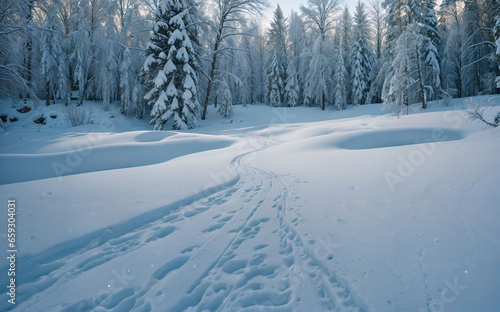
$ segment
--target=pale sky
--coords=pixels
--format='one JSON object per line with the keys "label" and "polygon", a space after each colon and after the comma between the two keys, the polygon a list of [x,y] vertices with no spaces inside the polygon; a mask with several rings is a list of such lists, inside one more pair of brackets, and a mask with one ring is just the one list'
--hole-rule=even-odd
{"label": "pale sky", "polygon": [[[277,5],[279,4],[285,15],[285,16],[289,16],[291,9],[292,9],[297,12],[300,12],[300,6],[302,5],[307,6],[307,0],[269,0],[270,6],[271,7],[267,10],[271,12],[271,16]],[[351,11],[353,11],[358,0],[341,0],[340,3],[340,7],[343,9],[346,3]],[[361,0],[365,3],[366,1]]]}

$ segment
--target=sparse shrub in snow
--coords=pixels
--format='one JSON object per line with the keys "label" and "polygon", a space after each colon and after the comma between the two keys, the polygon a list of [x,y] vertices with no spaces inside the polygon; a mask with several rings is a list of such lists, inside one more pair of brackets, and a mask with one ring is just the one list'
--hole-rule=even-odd
{"label": "sparse shrub in snow", "polygon": [[68,106],[66,112],[66,114],[72,125],[74,127],[82,125],[91,123],[91,119],[93,112],[94,111],[90,108],[86,108],[79,106]]}
{"label": "sparse shrub in snow", "polygon": [[482,100],[478,103],[474,98],[471,98],[467,100],[469,104],[469,107],[466,113],[468,117],[469,121],[479,120],[480,121],[491,127],[498,127],[500,123],[500,112],[497,113],[493,121],[489,121],[485,119],[484,114],[485,110],[490,106],[484,104]]}

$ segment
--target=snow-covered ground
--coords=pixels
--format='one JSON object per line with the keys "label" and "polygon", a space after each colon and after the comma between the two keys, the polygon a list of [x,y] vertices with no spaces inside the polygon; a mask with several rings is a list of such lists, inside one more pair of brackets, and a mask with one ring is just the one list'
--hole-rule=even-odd
{"label": "snow-covered ground", "polygon": [[[357,107],[342,111],[307,108],[273,108],[266,106],[236,106],[232,119],[217,118],[214,109],[198,129],[182,132],[153,132],[147,122],[121,116],[114,105],[109,113],[100,110],[100,104],[85,103],[94,108],[92,124],[71,128],[60,103],[21,114],[3,102],[0,115],[17,116],[18,121],[5,123],[0,138],[0,196],[7,208],[7,199],[17,200],[17,305],[9,305],[6,294],[0,302],[0,310],[31,311],[446,311],[498,311],[500,284],[500,192],[500,131],[467,120],[465,100],[454,100],[450,108],[433,102],[424,113],[415,105],[412,114],[398,118],[384,113],[378,104]],[[7,212],[0,214],[1,229],[0,244],[7,251]],[[1,283],[8,286],[6,257],[0,261]],[[42,114],[48,118],[45,126],[32,123]],[[486,111],[488,119],[500,108],[496,106]],[[491,104],[500,105],[497,97]]]}

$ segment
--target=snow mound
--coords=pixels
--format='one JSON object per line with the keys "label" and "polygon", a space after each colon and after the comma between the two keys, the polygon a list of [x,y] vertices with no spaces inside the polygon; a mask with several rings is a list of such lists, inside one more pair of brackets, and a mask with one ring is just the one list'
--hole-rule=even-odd
{"label": "snow mound", "polygon": [[132,137],[136,140],[141,140],[145,142],[125,142],[117,144],[97,145],[90,141],[80,144],[80,148],[76,148],[65,152],[34,154],[0,154],[0,168],[4,174],[0,178],[0,185],[42,179],[107,170],[128,168],[158,164],[179,157],[211,150],[226,148],[232,145],[236,141],[228,137],[218,137],[206,135],[191,135],[183,140],[168,140],[157,142],[147,142],[157,140],[162,140],[171,135],[171,132],[145,132]]}
{"label": "snow mound", "polygon": [[337,142],[336,146],[344,149],[353,150],[358,150],[380,148],[393,147],[423,143],[452,141],[464,139],[467,135],[466,131],[453,129],[439,128],[412,128],[408,129],[392,129],[364,132],[351,134]]}
{"label": "snow mound", "polygon": [[150,132],[145,132],[140,134],[135,137],[135,141],[137,142],[141,142],[145,143],[150,142],[156,142],[161,141],[177,133],[173,132],[157,131],[152,131]]}

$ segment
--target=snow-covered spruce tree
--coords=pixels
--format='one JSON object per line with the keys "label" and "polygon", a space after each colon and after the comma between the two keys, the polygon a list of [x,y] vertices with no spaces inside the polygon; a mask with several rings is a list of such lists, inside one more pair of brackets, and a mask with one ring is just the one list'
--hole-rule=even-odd
{"label": "snow-covered spruce tree", "polygon": [[423,37],[423,43],[421,52],[423,61],[423,79],[428,87],[426,90],[428,100],[434,100],[438,98],[441,87],[441,82],[440,77],[441,73],[440,62],[441,62],[438,48],[441,44],[441,37],[438,26],[438,23],[434,8],[436,4],[434,0],[425,0],[422,9],[422,22],[419,24],[421,33]]}
{"label": "snow-covered spruce tree", "polygon": [[305,84],[305,80],[307,73],[306,71],[301,71],[301,55],[304,50],[307,41],[304,23],[301,17],[294,11],[292,11],[290,17],[289,25],[288,29],[289,37],[289,55],[290,53],[289,61],[293,61],[296,71],[297,69],[297,84],[299,89],[298,93],[299,97],[298,99],[298,103],[302,103],[304,99],[304,95],[303,92]]}
{"label": "snow-covered spruce tree", "polygon": [[423,108],[426,108],[426,94],[425,90],[428,86],[424,86],[423,78],[422,61],[420,53],[424,39],[422,35],[418,32],[418,28],[416,24],[410,24],[410,26],[401,34],[396,42],[394,54],[394,59],[392,63],[392,70],[390,74],[391,79],[389,80],[388,92],[383,95],[384,107],[388,110],[392,110],[396,115],[400,115],[405,109],[408,114],[408,108],[415,98],[421,97]]}
{"label": "snow-covered spruce tree", "polygon": [[297,79],[297,73],[296,68],[293,61],[290,58],[288,62],[287,74],[287,78],[285,90],[285,105],[289,107],[294,107],[298,105],[299,97],[299,87]]}
{"label": "snow-covered spruce tree", "polygon": [[228,84],[225,78],[222,78],[222,79],[219,84],[219,89],[217,94],[219,106],[219,113],[224,117],[229,117],[233,114],[232,99],[232,95]]}
{"label": "snow-covered spruce tree", "polygon": [[60,36],[60,29],[57,17],[50,11],[46,18],[43,26],[44,30],[41,37],[41,66],[40,68],[45,88],[46,106],[50,106],[50,99],[54,94],[54,90],[57,86],[58,78],[58,60],[62,58],[62,54]]}
{"label": "snow-covered spruce tree", "polygon": [[[273,20],[271,23],[268,38],[268,43],[271,54],[269,76],[268,74],[269,84],[272,87],[274,83],[279,95],[278,107],[285,101],[285,83],[287,80],[287,49],[288,43],[287,22],[287,18],[285,18],[279,4],[274,12]],[[274,106],[278,103],[271,103],[271,99],[269,98],[270,105]],[[274,75],[277,73],[279,76],[278,80]],[[272,91],[270,89],[269,94],[271,95]]]}
{"label": "snow-covered spruce tree", "polygon": [[[352,17],[347,6],[345,6],[340,23],[341,41],[341,45],[343,54],[344,64],[347,72],[346,81],[346,86],[350,85],[351,77],[350,75],[351,71],[351,64],[350,57],[351,53],[350,53],[352,45]],[[351,96],[350,94],[351,88],[347,88],[345,96],[346,96],[346,102],[351,102]]]}
{"label": "snow-covered spruce tree", "polygon": [[[341,46],[335,45],[335,51],[333,60],[334,64],[333,72],[334,74],[333,78],[334,90],[334,98],[335,106],[340,110],[345,109],[347,104],[346,93],[346,83],[347,71],[345,67],[344,62],[343,52]],[[340,40],[339,39],[335,39],[336,43]]]}
{"label": "snow-covered spruce tree", "polygon": [[351,84],[352,102],[354,105],[365,104],[366,99],[369,88],[369,79],[374,57],[369,41],[370,32],[367,15],[364,10],[364,4],[359,0],[355,12],[355,22],[353,34],[353,42],[351,50]]}
{"label": "snow-covered spruce tree", "polygon": [[301,10],[306,19],[307,26],[313,32],[315,39],[314,46],[312,52],[312,58],[310,62],[306,90],[306,96],[321,106],[322,110],[325,110],[326,103],[329,95],[328,88],[331,84],[331,67],[327,55],[329,34],[327,33],[333,29],[333,17],[338,5],[338,0],[308,0],[308,7],[301,6]]}
{"label": "snow-covered spruce tree", "polygon": [[275,50],[272,55],[268,76],[269,86],[269,91],[268,93],[269,97],[268,101],[270,106],[276,107],[282,105],[281,98],[281,92],[284,88],[284,84],[281,78],[280,71],[280,66],[277,55]]}
{"label": "snow-covered spruce tree", "polygon": [[197,97],[198,92],[197,87],[198,78],[195,69],[197,65],[193,42],[196,38],[196,32],[192,23],[193,6],[188,0],[164,0],[159,4],[156,14],[156,19],[150,44],[147,49],[147,58],[143,68],[150,92],[145,95],[145,100],[153,107],[151,113],[152,119],[151,123],[155,125],[155,129],[162,130],[169,120],[173,120],[173,129],[177,130],[197,127],[196,113],[199,105]]}

